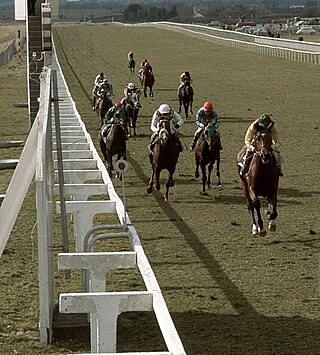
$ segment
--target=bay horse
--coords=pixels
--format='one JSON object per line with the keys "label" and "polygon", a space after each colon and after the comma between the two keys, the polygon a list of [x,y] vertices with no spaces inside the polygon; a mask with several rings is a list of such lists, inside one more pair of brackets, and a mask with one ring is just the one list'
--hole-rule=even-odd
{"label": "bay horse", "polygon": [[[266,232],[261,214],[261,204],[258,197],[261,196],[265,198],[267,206],[266,216],[269,223],[268,227],[270,231],[276,231],[276,219],[278,215],[277,210],[277,196],[279,179],[277,163],[273,154],[272,153],[272,136],[269,130],[265,129],[258,132],[255,137],[255,143],[256,150],[252,154],[251,161],[249,166],[248,173],[244,176],[240,176],[240,167],[238,163],[238,171],[242,184],[246,200],[249,213],[251,213],[252,221],[252,234],[255,235],[265,236]],[[243,147],[237,156],[237,162],[241,161],[246,151],[246,147]],[[258,220],[256,222],[255,212]]]}
{"label": "bay horse", "polygon": [[113,105],[113,103],[109,96],[107,92],[103,91],[100,96],[99,98],[98,109],[98,114],[100,122],[100,126],[101,128],[104,123],[104,119],[107,112]]}
{"label": "bay horse", "polygon": [[155,79],[153,74],[151,73],[150,72],[148,68],[144,68],[139,75],[140,81],[144,95],[145,99],[147,96],[147,90],[149,87],[149,96],[152,97],[154,96],[153,91],[153,86],[155,82]]}
{"label": "bay horse", "polygon": [[131,134],[131,128],[133,128],[133,133],[135,137],[136,135],[136,124],[138,117],[139,111],[141,107],[140,100],[140,95],[135,92],[130,95],[129,95],[125,98],[123,98],[121,102],[124,108],[127,113],[128,118],[128,122],[130,129],[130,136]]}
{"label": "bay horse", "polygon": [[[101,128],[99,134],[99,140],[101,151],[103,155],[107,168],[110,177],[112,177],[113,165],[113,156],[117,154],[117,160],[122,159],[126,160],[126,140],[125,123],[118,118],[114,116],[114,120],[110,127],[107,127],[104,123]],[[117,177],[122,178],[122,174],[117,173]]]}
{"label": "bay horse", "polygon": [[[195,163],[196,167],[195,172],[195,178],[199,178],[199,167],[201,168],[202,176],[202,194],[207,196],[206,189],[206,185],[211,189],[211,174],[213,169],[214,163],[216,167],[216,172],[217,184],[218,188],[222,188],[222,184],[220,178],[220,143],[219,132],[211,125],[204,127],[197,141],[194,149],[195,157]],[[206,171],[208,165],[208,176]]]}
{"label": "bay horse", "polygon": [[189,115],[188,117],[189,108],[190,106],[190,113],[193,114],[192,108],[194,92],[192,86],[189,84],[191,83],[186,83],[180,88],[179,93],[179,113],[181,113],[181,108],[183,104],[186,119],[188,119]]}
{"label": "bay horse", "polygon": [[175,136],[171,132],[171,121],[166,119],[161,118],[159,122],[159,128],[156,140],[153,148],[153,152],[150,152],[149,157],[152,168],[151,177],[149,181],[149,185],[147,189],[147,193],[149,194],[153,191],[154,183],[156,190],[160,190],[160,174],[162,170],[168,170],[168,176],[165,184],[166,188],[164,197],[166,202],[167,200],[168,202],[169,188],[174,186],[174,180],[173,178],[180,152],[178,145],[177,145]]}

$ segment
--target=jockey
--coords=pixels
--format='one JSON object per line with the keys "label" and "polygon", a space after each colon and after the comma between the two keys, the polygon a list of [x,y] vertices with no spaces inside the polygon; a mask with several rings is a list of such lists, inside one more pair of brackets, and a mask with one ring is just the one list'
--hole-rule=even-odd
{"label": "jockey", "polygon": [[129,63],[132,59],[133,61],[133,53],[131,50],[128,54],[128,61]]}
{"label": "jockey", "polygon": [[96,104],[96,98],[98,90],[104,79],[106,79],[105,75],[101,71],[101,73],[97,75],[94,81],[94,86],[92,91],[93,95],[93,110],[95,110]]}
{"label": "jockey", "polygon": [[192,80],[191,77],[190,72],[186,71],[187,72],[183,72],[180,76],[180,84],[178,88],[178,96],[180,95],[180,91],[183,86],[187,84],[190,85],[191,85]]}
{"label": "jockey", "polygon": [[[103,80],[99,87],[94,96],[94,103],[93,110],[95,110],[98,108],[100,100],[101,100],[101,96],[104,92],[109,97],[113,95],[113,90],[112,83],[107,80],[109,79],[103,79]],[[97,104],[95,98],[98,97],[98,99]]]}
{"label": "jockey", "polygon": [[238,163],[241,167],[240,171],[240,175],[244,177],[248,170],[253,154],[255,151],[254,140],[256,133],[261,130],[266,129],[270,130],[272,136],[273,144],[273,150],[272,154],[274,155],[278,168],[279,176],[283,176],[283,173],[281,165],[283,160],[280,154],[279,149],[282,144],[279,138],[279,134],[274,121],[272,121],[269,115],[263,114],[257,119],[251,123],[245,135],[245,145],[247,149],[242,161]]}
{"label": "jockey", "polygon": [[130,82],[130,84],[129,82],[125,88],[124,87],[124,92],[125,98],[128,98],[131,94],[135,93],[140,96],[141,94],[141,90],[134,85],[134,83]]}
{"label": "jockey", "polygon": [[176,144],[178,145],[180,152],[182,152],[183,148],[182,144],[177,134],[177,130],[184,124],[183,120],[177,112],[173,111],[169,105],[165,104],[161,104],[158,109],[154,113],[152,118],[150,130],[153,132],[150,143],[148,147],[151,152],[152,152],[158,133],[158,124],[160,119],[163,118],[169,120],[171,123],[171,134],[173,134],[176,140]]}
{"label": "jockey", "polygon": [[105,116],[104,121],[105,127],[103,131],[103,135],[106,136],[110,130],[111,126],[114,122],[114,117],[118,118],[122,121],[125,128],[126,135],[127,137],[127,125],[128,119],[127,114],[122,105],[120,101],[116,101],[114,105],[108,110]]}
{"label": "jockey", "polygon": [[[219,135],[219,131],[220,123],[218,117],[218,116],[215,110],[213,110],[213,106],[211,102],[205,102],[203,106],[203,107],[200,108],[196,114],[196,119],[195,123],[198,128],[197,129],[194,135],[193,141],[192,142],[189,149],[193,150],[200,135],[200,134],[204,127],[209,126],[213,126],[218,132]],[[219,140],[220,150],[222,150],[222,146],[220,138],[220,134],[219,136]]]}
{"label": "jockey", "polygon": [[140,65],[141,69],[140,69],[138,74],[142,80],[143,74],[143,73],[148,72],[152,75],[153,75],[153,71],[152,67],[149,63],[147,59],[146,59],[142,60],[142,61]]}

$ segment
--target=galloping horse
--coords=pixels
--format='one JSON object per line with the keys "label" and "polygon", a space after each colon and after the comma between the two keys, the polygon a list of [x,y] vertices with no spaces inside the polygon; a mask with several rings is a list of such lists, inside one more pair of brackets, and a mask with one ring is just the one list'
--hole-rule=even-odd
{"label": "galloping horse", "polygon": [[149,96],[152,97],[154,96],[152,88],[155,82],[154,74],[150,73],[149,69],[143,69],[143,70],[139,75],[139,76],[145,99],[147,96],[147,88],[149,88]]}
{"label": "galloping horse", "polygon": [[181,106],[183,105],[185,112],[186,119],[188,118],[188,114],[189,108],[190,106],[190,113],[193,114],[192,107],[194,93],[193,89],[190,84],[191,83],[186,83],[180,88],[179,93],[179,113],[181,113]]}
{"label": "galloping horse", "polygon": [[[126,159],[126,136],[124,123],[118,118],[114,116],[114,120],[109,129],[108,130],[105,124],[101,127],[99,134],[99,140],[101,151],[104,157],[104,159],[107,165],[107,170],[111,178],[112,177],[113,165],[112,160],[113,156],[117,154],[117,161],[121,158]],[[121,175],[117,174],[121,179]]]}
{"label": "galloping horse", "polygon": [[[218,188],[222,188],[222,184],[220,178],[220,153],[219,134],[216,129],[212,126],[206,126],[201,132],[194,149],[195,157],[196,170],[195,171],[195,177],[199,179],[199,166],[201,167],[202,175],[202,194],[207,194],[205,190],[206,183],[209,189],[211,187],[211,175],[213,168],[214,164],[216,164],[216,170],[217,184]],[[206,173],[206,167],[208,164],[208,176]]]}
{"label": "galloping horse", "polygon": [[134,92],[129,96],[121,101],[127,113],[129,121],[128,123],[130,128],[130,136],[131,134],[131,128],[133,128],[133,133],[135,137],[136,135],[136,124],[138,117],[139,111],[141,106],[140,101],[140,95]]}
{"label": "galloping horse", "polygon": [[[267,205],[266,217],[269,222],[269,231],[276,231],[277,205],[277,194],[279,178],[277,164],[274,156],[272,153],[272,137],[269,130],[262,130],[257,133],[255,139],[255,144],[256,150],[252,156],[248,172],[243,178],[240,174],[240,167],[238,164],[238,172],[241,179],[247,203],[248,210],[251,214],[252,218],[252,234],[255,235],[265,236],[266,232],[261,215],[261,204],[258,197],[259,196],[265,197]],[[242,159],[246,150],[245,146],[237,155],[238,163]],[[256,223],[255,214],[255,210],[258,220]]]}
{"label": "galloping horse", "polygon": [[168,172],[168,177],[165,185],[166,187],[165,195],[164,196],[166,201],[168,201],[169,188],[174,186],[174,181],[173,177],[180,152],[178,145],[177,147],[176,139],[171,132],[170,121],[166,119],[160,119],[159,126],[158,137],[157,137],[153,148],[153,152],[150,153],[150,162],[152,166],[152,171],[151,176],[147,190],[148,195],[153,191],[154,179],[155,181],[155,186],[156,190],[160,190],[160,174],[162,170],[166,169]]}
{"label": "galloping horse", "polygon": [[100,126],[101,128],[104,122],[104,118],[107,112],[113,105],[112,101],[109,97],[109,96],[107,92],[102,92],[102,93],[100,96],[100,97],[98,105],[98,114],[100,122]]}

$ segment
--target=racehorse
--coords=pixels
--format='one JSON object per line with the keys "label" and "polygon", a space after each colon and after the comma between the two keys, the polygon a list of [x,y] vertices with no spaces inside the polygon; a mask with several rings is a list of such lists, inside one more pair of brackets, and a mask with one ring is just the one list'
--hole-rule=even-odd
{"label": "racehorse", "polygon": [[[114,120],[109,128],[104,124],[101,128],[99,134],[99,141],[102,154],[107,165],[107,170],[111,178],[112,177],[113,165],[112,160],[114,155],[117,155],[117,160],[122,159],[126,160],[126,136],[124,123],[118,118],[114,116]],[[122,174],[118,173],[117,177],[122,178]]]}
{"label": "racehorse", "polygon": [[[202,194],[207,195],[205,188],[207,183],[208,188],[211,188],[211,174],[215,163],[216,167],[216,172],[217,184],[218,188],[222,188],[222,184],[220,178],[220,143],[219,134],[217,130],[212,126],[206,126],[202,131],[197,141],[194,149],[196,170],[195,171],[195,178],[199,178],[199,165],[202,173]],[[208,174],[207,176],[206,169],[208,164]]]}
{"label": "racehorse", "polygon": [[[274,156],[272,153],[272,137],[270,131],[266,129],[258,132],[255,137],[255,143],[256,150],[252,154],[248,172],[245,176],[240,176],[240,167],[238,163],[238,171],[243,187],[248,209],[251,214],[252,220],[252,234],[255,235],[265,236],[266,232],[261,215],[261,204],[258,196],[262,196],[266,199],[267,207],[266,217],[269,222],[268,226],[270,231],[276,231],[277,205],[277,195],[279,178],[277,164]],[[238,162],[241,161],[246,151],[246,147],[243,147],[237,156]],[[256,223],[255,212],[257,217],[257,221]]]}
{"label": "racehorse", "polygon": [[170,121],[166,119],[160,119],[159,124],[159,128],[158,135],[155,141],[153,149],[149,156],[152,167],[152,171],[147,192],[149,194],[153,191],[154,181],[156,190],[160,190],[160,174],[162,170],[166,169],[168,172],[168,177],[165,184],[166,188],[164,197],[166,202],[168,200],[169,188],[174,186],[174,181],[173,177],[180,152],[178,145],[177,145],[175,136],[171,132]]}
{"label": "racehorse", "polygon": [[138,93],[134,92],[126,98],[124,98],[121,102],[123,105],[127,113],[129,121],[128,123],[130,128],[130,136],[131,134],[131,128],[133,128],[133,133],[135,137],[136,135],[136,124],[138,117],[139,111],[141,107],[140,100],[140,96]]}
{"label": "racehorse", "polygon": [[98,114],[100,122],[100,126],[101,128],[104,123],[104,118],[107,112],[113,105],[112,101],[109,97],[108,93],[106,92],[102,92],[99,99],[98,108]]}
{"label": "racehorse", "polygon": [[129,58],[131,59],[128,59],[128,67],[130,71],[131,74],[135,73],[135,60],[133,58]]}
{"label": "racehorse", "polygon": [[155,79],[153,74],[147,69],[143,69],[139,76],[140,80],[144,95],[145,99],[147,96],[147,88],[149,88],[149,96],[152,97],[154,96],[153,91],[153,89],[152,89],[155,82]]}
{"label": "racehorse", "polygon": [[186,83],[180,88],[179,93],[179,113],[181,113],[181,106],[183,105],[185,112],[186,119],[188,118],[188,114],[189,108],[190,106],[190,113],[193,114],[192,107],[194,93],[193,89],[190,84],[191,83]]}

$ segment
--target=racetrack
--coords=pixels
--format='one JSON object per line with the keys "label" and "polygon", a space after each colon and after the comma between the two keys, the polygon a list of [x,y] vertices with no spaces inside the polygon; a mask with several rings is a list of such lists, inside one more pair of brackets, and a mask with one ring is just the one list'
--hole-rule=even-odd
{"label": "racetrack", "polygon": [[[137,63],[146,56],[154,67],[156,80],[154,98],[141,99],[142,108],[138,123],[138,137],[129,139],[128,146],[129,169],[125,181],[128,212],[137,230],[148,258],[151,263],[188,355],[239,354],[316,354],[319,348],[318,267],[320,228],[318,214],[319,186],[318,155],[319,67],[224,47],[168,31],[152,28],[130,28],[117,25],[95,26],[86,25],[60,26],[56,25],[54,29],[55,42],[59,58],[69,86],[80,113],[93,138],[97,143],[98,119],[91,109],[90,96],[95,75],[103,70],[114,85],[115,99],[121,99],[123,87],[130,81],[138,82],[137,77],[131,77],[126,61],[128,51],[133,50]],[[178,104],[176,94],[180,73],[185,70],[191,71],[195,93],[194,112],[207,100],[212,101],[221,118],[221,135],[224,148],[222,153],[221,176],[224,189],[219,193],[214,186],[206,197],[201,195],[201,182],[194,179],[193,153],[185,149],[181,155],[175,176],[176,184],[167,204],[160,192],[147,196],[146,189],[150,171],[147,154],[150,121],[153,111],[164,101],[176,109]],[[273,234],[269,233],[263,238],[252,237],[250,233],[250,221],[236,170],[235,157],[243,142],[243,137],[249,123],[260,113],[272,113],[282,136],[285,175],[280,181],[278,230]],[[187,120],[181,131],[181,137],[186,146],[190,144],[195,128],[193,120]],[[122,279],[119,284],[114,276],[111,286],[115,290],[139,285],[139,281]],[[119,345],[121,351],[128,351],[127,333],[120,334]],[[70,352],[74,345],[64,344],[61,353]],[[43,352],[39,349],[29,353],[55,353],[57,348]],[[9,312],[6,324],[13,324],[14,316]],[[34,330],[35,313],[27,316],[33,320],[29,330]],[[16,247],[6,258],[12,257],[19,251]],[[115,184],[121,193],[121,183],[115,180]],[[143,328],[147,329],[149,322],[143,322]],[[2,327],[1,333],[10,333]]]}

